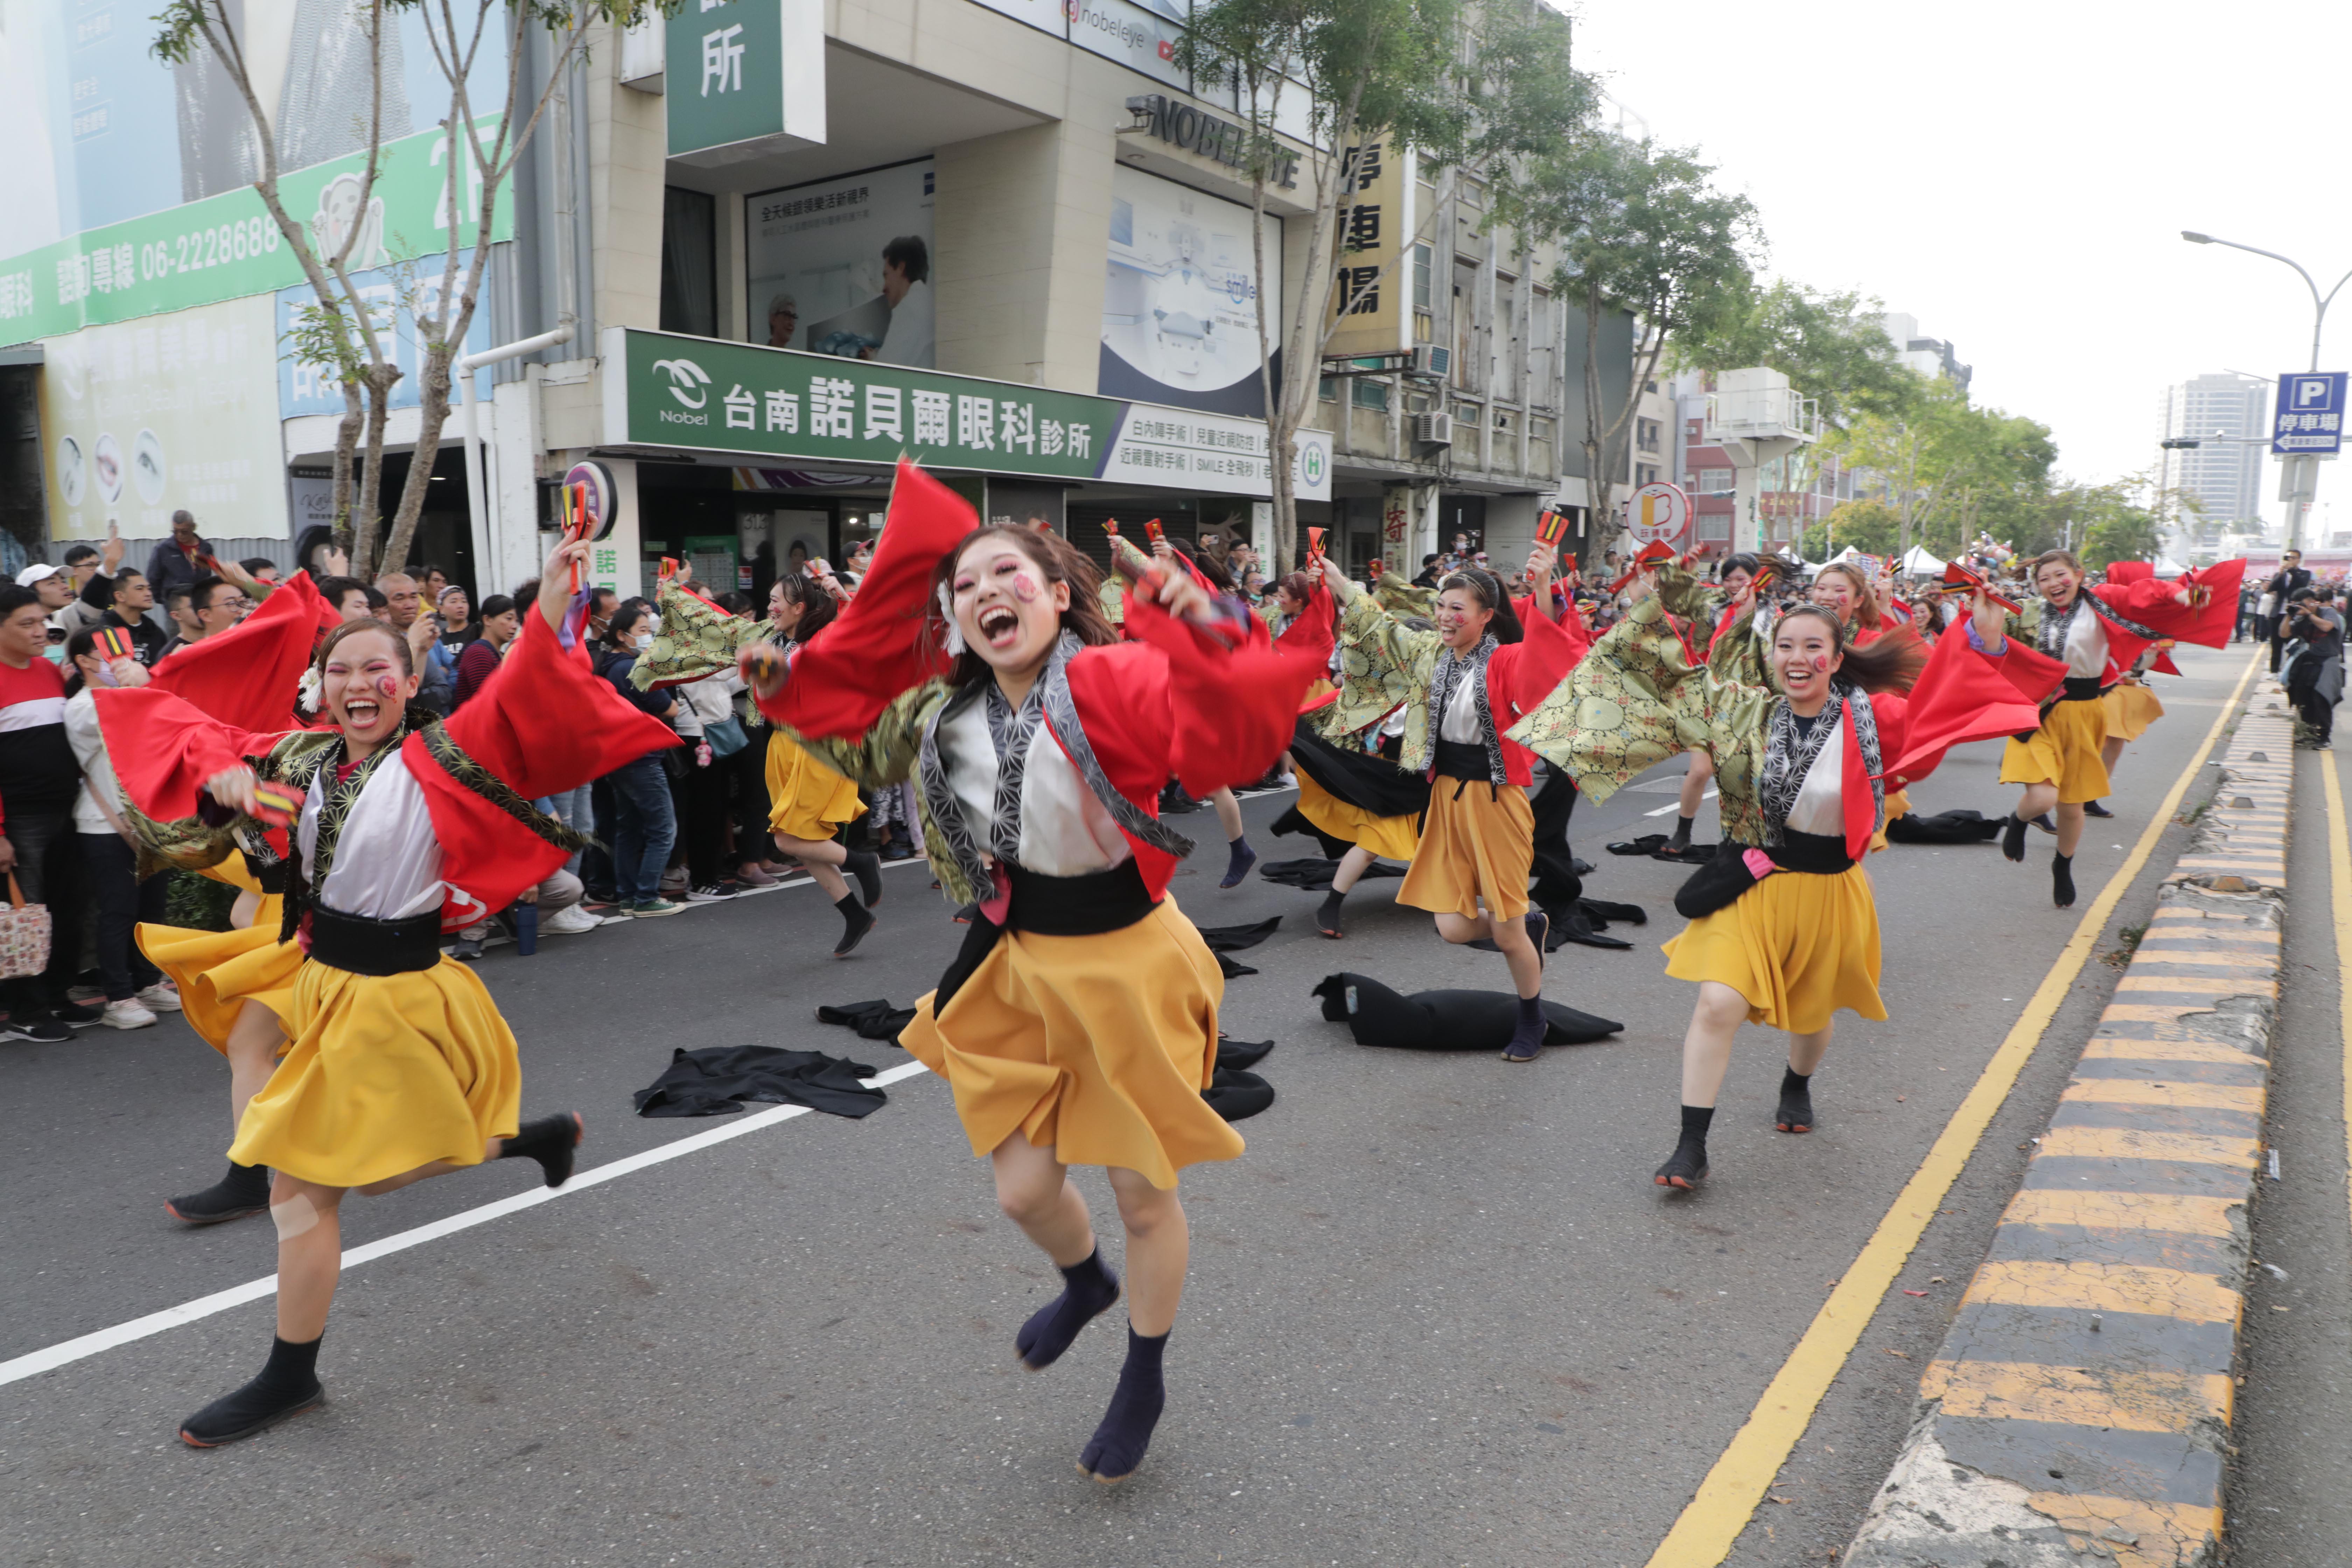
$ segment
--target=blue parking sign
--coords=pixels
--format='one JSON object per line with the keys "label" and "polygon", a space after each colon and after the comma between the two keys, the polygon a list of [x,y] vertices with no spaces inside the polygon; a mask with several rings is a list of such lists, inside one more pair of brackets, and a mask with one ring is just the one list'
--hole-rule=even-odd
{"label": "blue parking sign", "polygon": [[2336,455],[2340,451],[2347,401],[2347,373],[2287,373],[2279,378],[2271,450],[2276,455]]}

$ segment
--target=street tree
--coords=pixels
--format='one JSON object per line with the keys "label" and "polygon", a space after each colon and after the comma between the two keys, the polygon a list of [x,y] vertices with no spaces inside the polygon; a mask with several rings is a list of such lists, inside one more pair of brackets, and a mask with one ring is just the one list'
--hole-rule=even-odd
{"label": "street tree", "polygon": [[[347,542],[353,571],[366,575],[405,562],[423,508],[449,404],[452,373],[478,305],[501,194],[562,83],[595,31],[618,32],[650,14],[674,14],[681,0],[352,0],[364,15],[373,88],[361,214],[382,165],[382,102],[387,37],[404,12],[419,18],[430,60],[448,89],[449,116],[442,122],[446,231],[454,237],[465,226],[479,236],[465,266],[454,241],[439,258],[439,278],[412,278],[406,292],[418,339],[419,426],[413,459],[388,527],[379,538],[381,453],[389,399],[401,373],[385,348],[391,322],[360,299],[350,276],[357,219],[347,234],[309,235],[279,197],[276,132],[248,70],[240,0],[166,0],[153,47],[157,56],[176,65],[204,48],[220,63],[245,101],[258,154],[256,190],[302,267],[315,298],[296,323],[297,352],[333,367],[343,379],[346,406],[337,440],[335,474],[339,544]],[[352,494],[352,469],[363,430],[367,447],[357,495]],[[494,63],[495,83],[477,100],[478,68]]]}
{"label": "street tree", "polygon": [[[1391,274],[1423,236],[1465,170],[1490,173],[1551,153],[1592,114],[1597,90],[1570,63],[1568,20],[1542,6],[1486,0],[1198,0],[1176,58],[1202,80],[1222,77],[1234,83],[1242,124],[1241,166],[1249,177],[1256,276],[1269,277],[1263,236],[1269,190],[1286,180],[1286,198],[1308,208],[1305,265],[1296,291],[1286,291],[1280,320],[1270,320],[1263,288],[1255,298],[1261,382],[1267,424],[1276,560],[1296,560],[1297,531],[1294,473],[1297,435],[1315,409],[1324,353],[1346,321],[1348,304],[1366,290],[1391,287]],[[1345,298],[1336,290],[1346,258],[1367,247],[1348,217],[1370,171],[1361,150],[1384,140],[1391,156],[1409,156],[1439,188],[1415,229],[1370,279],[1351,278]]]}

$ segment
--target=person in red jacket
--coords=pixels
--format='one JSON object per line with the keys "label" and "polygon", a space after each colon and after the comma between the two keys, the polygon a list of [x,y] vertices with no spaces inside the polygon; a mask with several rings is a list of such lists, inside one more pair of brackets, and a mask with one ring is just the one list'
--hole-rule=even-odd
{"label": "person in red jacket", "polygon": [[[1434,631],[1416,631],[1393,619],[1326,557],[1322,567],[1331,592],[1343,606],[1337,638],[1399,675],[1408,691],[1402,766],[1430,780],[1431,793],[1417,848],[1396,901],[1432,911],[1440,935],[1454,944],[1491,940],[1506,958],[1519,1003],[1519,1019],[1502,1058],[1519,1064],[1536,1059],[1547,1028],[1539,994],[1548,916],[1529,910],[1529,877],[1533,863],[1533,816],[1527,792],[1533,776],[1530,754],[1503,733],[1564,680],[1585,645],[1575,629],[1538,614],[1522,624],[1496,576],[1474,567],[1455,571],[1440,581]],[[1545,602],[1555,556],[1555,547],[1538,542],[1530,551],[1526,570],[1529,601]]]}
{"label": "person in red jacket", "polygon": [[315,660],[329,731],[259,736],[217,721],[154,687],[100,694],[107,732],[137,732],[142,745],[110,744],[124,793],[157,822],[196,817],[228,838],[295,815],[285,925],[305,950],[285,1023],[291,1048],[241,1116],[230,1159],[274,1171],[270,1214],[279,1235],[276,1338],[260,1374],[186,1418],[178,1435],[194,1447],[236,1441],[324,1402],[315,1363],[341,1266],[339,1205],[352,1188],[375,1194],[495,1158],[531,1158],[552,1187],[569,1180],[583,1122],[568,1111],[520,1123],[518,1044],[478,976],[439,952],[443,933],[505,906],[562,861],[580,838],[529,805],[676,740],[667,727],[637,712],[593,676],[584,650],[563,633],[572,565],[586,552],[577,542],[554,552],[540,588],[539,608],[513,653],[464,711],[446,721],[412,704],[420,686],[405,637],[373,621],[343,624],[322,643]]}
{"label": "person in red jacket", "polygon": [[1102,615],[1093,565],[1066,539],[1024,526],[980,527],[970,504],[903,459],[872,568],[842,616],[803,643],[788,667],[772,644],[745,648],[741,666],[761,710],[796,742],[864,785],[918,782],[928,858],[948,900],[971,910],[964,944],[898,1042],[950,1083],[971,1151],[992,1161],[999,1204],[1063,1274],[1066,1289],[1017,1331],[1015,1352],[1030,1371],[1048,1367],[1120,1294],[1068,1165],[1105,1166],[1125,1228],[1130,1331],[1118,1386],[1077,1465],[1097,1481],[1121,1481],[1141,1464],[1165,1401],[1161,1365],[1188,1268],[1189,1236],[1176,1188],[1182,1166],[1239,1156],[1244,1142],[1202,1098],[1213,1075],[1223,978],[1214,957],[1168,892],[1171,876],[1193,846],[1154,815],[1160,788],[1172,776],[1195,795],[1260,776],[1288,743],[1299,701],[1321,660],[1273,646],[1262,623],[1171,567],[1145,565],[1125,598],[1125,641]]}

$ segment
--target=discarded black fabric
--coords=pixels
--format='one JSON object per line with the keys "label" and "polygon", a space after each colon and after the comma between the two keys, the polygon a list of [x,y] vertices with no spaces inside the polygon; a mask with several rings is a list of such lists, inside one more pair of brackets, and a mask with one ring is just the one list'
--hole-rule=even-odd
{"label": "discarded black fabric", "polygon": [[[1272,862],[1260,861],[1258,873],[1262,879],[1312,891],[1328,890],[1339,863],[1336,854],[1331,858],[1314,858]],[[1406,873],[1401,868],[1377,860],[1366,868],[1359,883],[1383,878],[1401,878]],[[1340,844],[1338,854],[1344,854],[1349,846]]]}
{"label": "discarded black fabric", "polygon": [[1900,843],[1940,845],[1988,842],[1999,837],[2005,824],[2005,818],[1988,818],[1973,809],[1948,811],[1924,817],[1914,812],[1890,820],[1885,829],[1889,841]]}
{"label": "discarded black fabric", "polygon": [[[1458,990],[1427,991],[1406,997],[1368,976],[1343,972],[1328,976],[1310,993],[1321,999],[1325,1020],[1348,1023],[1357,1043],[1368,1047],[1434,1051],[1499,1051],[1511,1037],[1517,1022],[1518,999],[1509,993]],[[1588,1043],[1619,1033],[1623,1026],[1546,1000],[1547,1046]]]}
{"label": "discarded black fabric", "polygon": [[1216,1067],[1221,1069],[1244,1070],[1253,1068],[1274,1048],[1275,1041],[1255,1042],[1235,1040],[1221,1036],[1217,1044]]}
{"label": "discarded black fabric", "polygon": [[1237,963],[1226,954],[1213,950],[1213,955],[1216,958],[1223,978],[1230,979],[1260,973],[1256,968]]}
{"label": "discarded black fabric", "polygon": [[1717,858],[1718,845],[1688,843],[1676,847],[1670,842],[1653,851],[1651,858],[1671,863],[1699,865],[1707,864]]}
{"label": "discarded black fabric", "polygon": [[836,1006],[820,1006],[815,1010],[818,1022],[853,1028],[861,1038],[896,1044],[899,1034],[915,1018],[914,1007],[898,1007],[884,999]]}
{"label": "discarded black fabric", "polygon": [[1607,851],[1612,855],[1625,857],[1647,857],[1666,844],[1668,836],[1662,834],[1646,834],[1629,840],[1606,845]]}
{"label": "discarded black fabric", "polygon": [[1253,924],[1224,927],[1197,927],[1202,938],[1213,952],[1222,953],[1244,950],[1261,943],[1279,928],[1282,917],[1275,916]]}
{"label": "discarded black fabric", "polygon": [[1215,1070],[1212,1086],[1202,1092],[1204,1101],[1225,1121],[1231,1123],[1260,1113],[1274,1103],[1275,1091],[1265,1079],[1251,1072],[1220,1068]]}
{"label": "discarded black fabric", "polygon": [[651,1085],[633,1097],[638,1114],[645,1117],[694,1117],[731,1114],[754,1102],[802,1105],[834,1115],[860,1119],[887,1104],[887,1092],[858,1082],[877,1071],[875,1068],[815,1052],[747,1045],[675,1051],[671,1065]]}

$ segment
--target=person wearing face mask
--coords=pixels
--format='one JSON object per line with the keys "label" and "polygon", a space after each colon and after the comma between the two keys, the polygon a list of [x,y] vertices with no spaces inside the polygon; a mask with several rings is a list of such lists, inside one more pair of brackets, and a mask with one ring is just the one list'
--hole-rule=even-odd
{"label": "person wearing face mask", "polygon": [[[649,752],[636,756],[604,779],[613,795],[611,857],[614,875],[616,912],[631,918],[658,918],[680,912],[685,905],[660,897],[659,883],[676,840],[676,820],[661,757]],[[612,689],[645,715],[667,726],[675,711],[675,700],[666,691],[641,691],[631,682],[632,670],[655,642],[652,607],[642,598],[631,597],[615,605],[594,666]]]}
{"label": "person wearing face mask", "polygon": [[278,1236],[275,1339],[261,1373],[183,1421],[178,1436],[194,1447],[235,1442],[324,1402],[316,1363],[341,1261],[339,1206],[352,1188],[375,1194],[496,1158],[530,1158],[551,1187],[569,1180],[583,1125],[575,1112],[521,1122],[517,1043],[478,976],[439,952],[443,932],[505,906],[559,866],[579,837],[528,805],[675,741],[667,728],[625,703],[562,646],[571,574],[588,548],[577,541],[554,551],[518,648],[465,710],[445,722],[413,704],[419,685],[408,640],[377,622],[342,624],[324,639],[313,662],[331,729],[264,736],[218,722],[157,689],[100,691],[98,708],[123,794],[147,818],[218,836],[225,855],[240,837],[292,821],[285,931],[304,947],[288,1019],[290,1050],[241,1116],[230,1158],[274,1171],[270,1213]]}
{"label": "person wearing face mask", "polygon": [[1945,638],[1932,656],[1908,626],[1856,647],[1831,606],[1801,604],[1775,623],[1760,681],[1718,640],[1713,662],[1695,665],[1673,619],[1706,608],[1697,583],[1670,564],[1644,582],[1628,617],[1597,642],[1572,676],[1510,733],[1573,776],[1584,796],[1599,804],[1662,758],[1685,747],[1706,750],[1716,766],[1726,844],[1677,893],[1676,908],[1691,923],[1665,946],[1669,973],[1700,988],[1683,1047],[1680,1140],[1653,1182],[1687,1191],[1708,1175],[1707,1133],[1738,1026],[1750,1022],[1787,1031],[1790,1044],[1774,1125],[1801,1134],[1816,1125],[1809,1090],[1840,1009],[1876,1021],[1887,1016],[1877,990],[1880,959],[1874,894],[1860,863],[1883,821],[1885,789],[1927,776],[1950,745],[2010,732],[2033,710],[2018,678],[1957,638]]}
{"label": "person wearing face mask", "polygon": [[[1504,733],[1556,687],[1580,657],[1581,630],[1534,614],[1523,626],[1496,576],[1472,566],[1440,580],[1434,631],[1413,631],[1389,616],[1328,557],[1321,563],[1326,583],[1343,608],[1336,633],[1340,644],[1402,682],[1405,718],[1400,765],[1430,780],[1430,792],[1418,846],[1396,901],[1432,911],[1440,935],[1450,943],[1492,941],[1506,959],[1519,1004],[1517,1023],[1502,1059],[1522,1065],[1538,1058],[1549,1027],[1539,995],[1549,916],[1529,907],[1534,825],[1527,791],[1533,778],[1529,754]],[[1555,558],[1553,546],[1538,542],[1530,551],[1525,570],[1533,603],[1546,603]]]}
{"label": "person wearing face mask", "polygon": [[1105,1166],[1127,1235],[1128,1352],[1116,1391],[1077,1466],[1097,1481],[1121,1481],[1140,1465],[1166,1401],[1161,1365],[1183,1285],[1190,1245],[1176,1187],[1181,1167],[1240,1155],[1243,1142],[1201,1097],[1213,1074],[1223,979],[1214,957],[1169,895],[1169,881],[1192,845],[1154,816],[1161,784],[1173,775],[1196,794],[1256,777],[1281,753],[1321,657],[1273,647],[1261,621],[1209,596],[1190,575],[1129,556],[1125,641],[1100,614],[1092,564],[1065,539],[1014,524],[979,527],[971,505],[902,458],[873,568],[849,608],[785,662],[772,646],[747,647],[742,669],[771,720],[847,775],[872,786],[918,780],[929,859],[948,901],[971,910],[962,947],[934,991],[920,999],[899,1043],[950,1083],[972,1152],[992,1160],[999,1204],[1062,1273],[1066,1288],[1015,1333],[1015,1352],[1031,1371],[1050,1366],[1122,1290],[1102,1258],[1070,1164]]}

